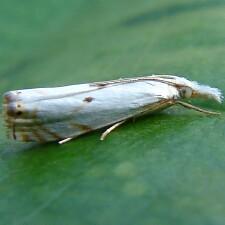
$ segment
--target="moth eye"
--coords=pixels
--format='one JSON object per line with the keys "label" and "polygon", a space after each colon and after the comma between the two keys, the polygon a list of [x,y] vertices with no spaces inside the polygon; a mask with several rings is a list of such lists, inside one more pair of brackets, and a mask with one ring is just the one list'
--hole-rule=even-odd
{"label": "moth eye", "polygon": [[192,95],[192,89],[188,87],[183,87],[182,89],[181,87],[180,93],[181,97],[186,98],[190,98]]}

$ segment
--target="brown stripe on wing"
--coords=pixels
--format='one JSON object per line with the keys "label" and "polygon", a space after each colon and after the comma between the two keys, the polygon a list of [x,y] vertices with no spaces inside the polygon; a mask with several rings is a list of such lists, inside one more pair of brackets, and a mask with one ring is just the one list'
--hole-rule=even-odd
{"label": "brown stripe on wing", "polygon": [[32,129],[28,127],[16,127],[13,123],[12,129],[7,130],[12,133],[12,135],[13,139],[22,141],[26,142],[33,141],[44,142],[44,140],[42,136],[34,129]]}
{"label": "brown stripe on wing", "polygon": [[152,104],[149,104],[144,106],[140,108],[140,112],[138,116],[148,113],[154,112],[158,110],[163,110],[163,109],[171,106],[174,105],[174,101],[171,99],[163,99],[159,101]]}
{"label": "brown stripe on wing", "polygon": [[[167,81],[174,79],[174,78],[170,76],[168,77],[164,76],[166,77],[161,76],[161,77],[157,75],[156,76],[152,75],[152,76],[141,77],[133,78],[122,78],[115,80],[106,81],[98,82],[91,83],[90,86],[96,86],[100,88],[104,88],[108,86],[109,85],[119,85],[124,84],[137,82],[142,81],[154,81],[164,83],[173,86],[178,87],[182,87],[182,85],[177,84],[171,81]],[[164,80],[167,79],[169,80]]]}
{"label": "brown stripe on wing", "polygon": [[78,129],[77,128],[80,130],[84,132],[89,132],[93,130],[90,126],[83,124],[75,123],[71,123],[71,127]]}
{"label": "brown stripe on wing", "polygon": [[19,128],[11,131],[13,131],[12,134],[13,138],[19,140],[26,142],[32,141],[36,141],[42,143],[49,141],[48,136],[53,137],[49,139],[52,140],[59,140],[63,138],[61,137],[54,132],[47,128],[42,126],[35,126],[34,128],[26,127],[17,127]]}
{"label": "brown stripe on wing", "polygon": [[30,137],[27,133],[21,133],[20,136],[22,141],[26,142],[33,141],[35,141],[31,138]]}
{"label": "brown stripe on wing", "polygon": [[46,141],[45,137],[41,134],[41,130],[33,129],[31,129],[31,132],[37,141],[42,143],[46,142]]}
{"label": "brown stripe on wing", "polygon": [[14,124],[13,124],[9,127],[8,125],[7,128],[6,134],[7,138],[11,139],[24,141],[22,135],[24,131],[19,130],[19,131],[17,130]]}
{"label": "brown stripe on wing", "polygon": [[53,131],[50,129],[42,125],[39,126],[42,131],[46,132],[46,133],[54,138],[54,140],[63,140],[65,137],[60,136],[57,132]]}

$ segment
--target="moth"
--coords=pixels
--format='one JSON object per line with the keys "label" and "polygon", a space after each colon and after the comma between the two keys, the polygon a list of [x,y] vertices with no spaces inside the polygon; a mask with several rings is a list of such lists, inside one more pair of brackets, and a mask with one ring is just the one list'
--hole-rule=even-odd
{"label": "moth", "polygon": [[51,88],[43,88],[29,89],[10,91],[4,94],[3,99],[3,108],[6,125],[8,129],[8,136],[13,139],[26,142],[32,141],[39,142],[44,142],[57,141],[61,144],[66,142],[82,134],[104,127],[109,127],[101,136],[100,140],[104,140],[107,135],[113,130],[130,119],[165,109],[174,105],[178,105],[207,114],[219,114],[198,107],[184,101],[183,99],[195,98],[200,97],[207,99],[211,99],[221,103],[223,99],[222,93],[219,89],[204,85],[201,85],[194,81],[190,81],[182,77],[167,75],[152,75],[142,77],[121,79],[115,80],[75,85]]}

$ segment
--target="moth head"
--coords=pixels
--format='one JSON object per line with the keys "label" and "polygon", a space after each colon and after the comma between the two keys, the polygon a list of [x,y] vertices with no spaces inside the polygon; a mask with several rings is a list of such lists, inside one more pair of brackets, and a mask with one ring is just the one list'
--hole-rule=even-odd
{"label": "moth head", "polygon": [[157,77],[164,82],[177,88],[179,92],[180,97],[183,98],[202,98],[211,99],[216,101],[220,103],[223,101],[223,96],[221,90],[205,85],[199,84],[198,82],[194,81],[187,80],[186,78],[168,75],[158,75],[160,76],[155,76]]}

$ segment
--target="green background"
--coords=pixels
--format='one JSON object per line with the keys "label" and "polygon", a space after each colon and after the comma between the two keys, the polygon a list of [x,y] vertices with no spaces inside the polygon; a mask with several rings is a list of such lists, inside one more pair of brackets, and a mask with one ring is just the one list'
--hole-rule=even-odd
{"label": "green background", "polygon": [[[102,131],[97,131],[81,137],[64,145],[51,144],[41,145],[18,143],[6,139],[4,125],[1,117],[0,142],[0,224],[19,225],[93,225],[146,225],[183,224],[214,225],[225,224],[225,141],[224,116],[225,106],[208,101],[194,100],[194,104],[223,113],[219,116],[210,117],[178,107],[174,107],[159,114],[145,117],[123,125],[115,131],[103,142],[98,141]],[[56,86],[152,74],[181,74],[190,79],[218,87],[225,92],[225,0],[139,0],[116,0],[112,1],[102,0],[70,0],[66,1],[52,0],[32,0],[10,1],[2,0],[0,10],[0,92],[23,88]]]}

